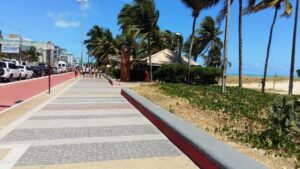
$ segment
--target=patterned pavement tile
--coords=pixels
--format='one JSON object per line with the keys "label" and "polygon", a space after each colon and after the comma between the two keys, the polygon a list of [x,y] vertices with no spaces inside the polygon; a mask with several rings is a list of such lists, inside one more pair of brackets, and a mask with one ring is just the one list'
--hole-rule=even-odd
{"label": "patterned pavement tile", "polygon": [[61,105],[50,104],[46,106],[43,110],[90,110],[107,109],[126,109],[131,108],[133,109],[134,107],[128,103],[117,103],[119,104],[111,103],[108,103],[104,104],[75,104],[71,105],[67,104]]}
{"label": "patterned pavement tile", "polygon": [[129,159],[138,158],[153,157],[176,156],[183,155],[173,144],[166,140],[155,140],[153,141],[140,141],[111,143],[91,144],[80,144],[64,145],[40,146],[30,147],[17,163],[17,166],[32,165],[46,165],[55,164],[73,163],[86,162],[103,161],[114,160]]}
{"label": "patterned pavement tile", "polygon": [[120,136],[141,135],[152,134],[160,134],[160,132],[154,127],[150,125],[137,125],[135,126],[110,126],[94,127],[72,128],[57,128],[35,129],[20,129],[14,130],[1,140],[0,139],[0,143],[4,141],[16,141],[37,140],[45,140],[71,138],[78,138],[97,137]]}
{"label": "patterned pavement tile", "polygon": [[139,117],[144,117],[140,114],[104,114],[100,115],[74,115],[56,116],[44,116],[38,117],[34,116],[29,119],[30,120],[49,120],[66,119],[90,119],[107,118],[122,118]]}
{"label": "patterned pavement tile", "polygon": [[[16,163],[16,168],[23,169],[55,168],[64,169],[70,168],[75,169],[80,168],[103,168],[107,169],[112,168],[121,168],[131,160],[134,165],[127,165],[126,169],[154,168],[175,169],[195,168],[193,163],[174,145],[150,122],[133,106],[124,98],[120,94],[120,88],[113,87],[104,79],[85,79],[83,78],[55,99],[25,121],[16,126],[0,140],[0,145],[10,145],[15,151],[14,159]],[[17,149],[18,145],[26,145]]]}

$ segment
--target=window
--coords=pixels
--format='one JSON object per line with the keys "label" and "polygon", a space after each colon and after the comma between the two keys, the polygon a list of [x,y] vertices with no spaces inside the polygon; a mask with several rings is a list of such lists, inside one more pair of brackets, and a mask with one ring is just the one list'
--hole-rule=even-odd
{"label": "window", "polygon": [[6,63],[4,62],[0,62],[0,67],[5,68],[6,68]]}
{"label": "window", "polygon": [[17,66],[15,64],[11,63],[9,63],[9,69],[17,69]]}

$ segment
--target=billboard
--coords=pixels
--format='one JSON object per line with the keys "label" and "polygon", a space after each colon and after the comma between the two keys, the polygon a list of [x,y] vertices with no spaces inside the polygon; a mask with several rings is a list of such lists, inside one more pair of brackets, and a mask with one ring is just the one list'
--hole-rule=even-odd
{"label": "billboard", "polygon": [[15,43],[2,43],[2,47],[1,52],[4,53],[19,53],[19,44]]}

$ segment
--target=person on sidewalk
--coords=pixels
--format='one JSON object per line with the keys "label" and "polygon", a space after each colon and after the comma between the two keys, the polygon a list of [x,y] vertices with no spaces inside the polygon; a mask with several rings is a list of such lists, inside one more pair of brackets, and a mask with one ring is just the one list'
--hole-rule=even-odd
{"label": "person on sidewalk", "polygon": [[91,77],[94,78],[95,72],[95,70],[93,66],[92,65],[92,69],[90,70],[92,70]]}

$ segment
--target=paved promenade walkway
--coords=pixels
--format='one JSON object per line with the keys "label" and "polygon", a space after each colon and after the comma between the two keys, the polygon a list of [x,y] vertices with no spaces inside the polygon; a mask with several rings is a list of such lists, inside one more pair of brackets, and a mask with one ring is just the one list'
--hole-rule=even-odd
{"label": "paved promenade walkway", "polygon": [[105,79],[81,79],[70,88],[38,110],[34,110],[0,132],[0,168],[5,169],[105,169],[173,169],[198,168],[178,149],[154,126],[124,98],[120,94],[120,88],[111,87]]}

